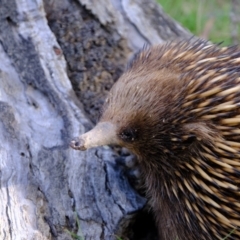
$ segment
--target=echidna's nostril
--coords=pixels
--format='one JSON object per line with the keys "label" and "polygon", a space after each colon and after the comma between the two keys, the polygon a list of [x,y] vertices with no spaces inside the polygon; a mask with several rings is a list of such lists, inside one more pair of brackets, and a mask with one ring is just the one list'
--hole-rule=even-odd
{"label": "echidna's nostril", "polygon": [[80,146],[80,142],[78,141],[74,141],[73,143],[75,147],[79,147]]}
{"label": "echidna's nostril", "polygon": [[82,150],[82,151],[86,150],[85,145],[84,147],[85,141],[83,139],[79,138],[77,138],[73,139],[70,143],[70,147],[76,150]]}

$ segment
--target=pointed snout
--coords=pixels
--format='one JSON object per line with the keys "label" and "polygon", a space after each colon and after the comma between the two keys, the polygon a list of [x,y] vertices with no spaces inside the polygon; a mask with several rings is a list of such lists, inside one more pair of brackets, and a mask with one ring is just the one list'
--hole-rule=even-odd
{"label": "pointed snout", "polygon": [[80,150],[82,151],[86,150],[90,148],[106,145],[113,144],[118,144],[118,141],[116,127],[115,125],[109,122],[99,122],[93,129],[86,133],[76,138],[71,141],[70,146],[71,147],[76,150]]}

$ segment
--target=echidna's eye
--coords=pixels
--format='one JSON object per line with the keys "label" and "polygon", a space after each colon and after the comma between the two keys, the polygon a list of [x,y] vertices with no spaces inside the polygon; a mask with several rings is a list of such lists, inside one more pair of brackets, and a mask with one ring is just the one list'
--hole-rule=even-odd
{"label": "echidna's eye", "polygon": [[122,140],[128,142],[132,142],[136,139],[137,131],[137,130],[130,128],[126,129],[125,129],[119,134],[121,135],[119,135]]}

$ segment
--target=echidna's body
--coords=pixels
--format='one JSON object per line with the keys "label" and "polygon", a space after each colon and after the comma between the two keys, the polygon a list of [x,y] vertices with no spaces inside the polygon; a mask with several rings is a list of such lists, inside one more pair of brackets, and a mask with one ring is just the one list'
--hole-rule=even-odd
{"label": "echidna's body", "polygon": [[126,147],[137,155],[141,166],[149,200],[155,214],[161,240],[222,239],[231,232],[231,236],[227,239],[240,239],[240,233],[238,229],[240,225],[240,107],[240,52],[237,47],[223,48],[213,45],[209,45],[200,39],[196,41],[183,41],[152,47],[140,53],[133,61],[129,68],[112,88],[109,94],[100,123],[91,131],[81,136],[79,141],[71,142],[74,148],[83,150],[89,147],[113,143]]}

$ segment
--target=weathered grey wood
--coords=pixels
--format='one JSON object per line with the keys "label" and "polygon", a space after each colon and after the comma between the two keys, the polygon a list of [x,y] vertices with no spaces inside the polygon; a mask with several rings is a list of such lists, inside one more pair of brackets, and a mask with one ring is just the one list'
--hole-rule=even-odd
{"label": "weathered grey wood", "polygon": [[[89,16],[100,22],[99,28],[107,27],[115,42],[124,49],[122,55],[113,51],[111,57],[119,60],[123,66],[131,54],[142,47],[144,43],[154,44],[180,36],[190,35],[175,22],[165,15],[160,7],[153,1],[107,0],[80,0],[77,5],[75,1],[67,0],[47,2],[27,0],[0,0],[0,158],[0,239],[72,239],[65,229],[84,235],[84,239],[115,239],[115,234],[121,221],[144,206],[145,200],[132,189],[122,173],[122,169],[115,166],[115,153],[108,147],[82,152],[75,151],[69,148],[68,144],[71,138],[89,129],[93,125],[87,116],[94,120],[95,113],[84,114],[88,107],[84,99],[85,94],[80,95],[80,102],[76,95],[67,74],[75,73],[68,63],[76,60],[62,47],[65,42],[52,32],[50,20],[56,23],[67,9],[69,14],[73,15],[78,19],[80,15],[78,8],[85,6],[82,10],[94,14]],[[83,65],[84,70],[77,70],[83,72],[85,81],[83,87],[90,86],[90,70],[102,73],[101,77],[107,76],[108,85],[113,83],[112,76],[109,72],[99,67],[89,69]],[[96,105],[98,99],[103,99],[107,90],[102,90],[100,83],[96,82],[97,87],[90,91],[92,97],[89,101]],[[80,229],[76,228],[76,213],[80,221]],[[71,46],[72,42],[66,42],[67,46]]]}
{"label": "weathered grey wood", "polygon": [[149,44],[149,45],[162,43],[163,41],[170,40],[174,39],[178,37],[185,37],[191,34],[180,25],[165,14],[160,6],[155,1],[143,0],[110,0],[104,1],[104,5],[102,1],[94,0],[79,0],[79,2],[86,6],[93,14],[97,16],[99,20],[102,24],[111,23],[115,23],[117,31],[123,36],[127,39],[128,43],[132,50],[138,50],[143,47],[144,44]]}

